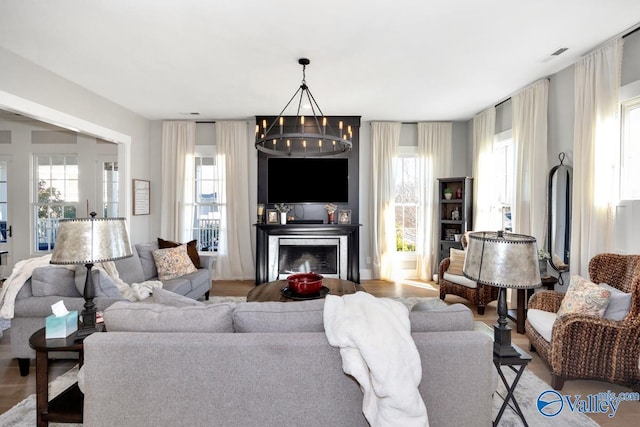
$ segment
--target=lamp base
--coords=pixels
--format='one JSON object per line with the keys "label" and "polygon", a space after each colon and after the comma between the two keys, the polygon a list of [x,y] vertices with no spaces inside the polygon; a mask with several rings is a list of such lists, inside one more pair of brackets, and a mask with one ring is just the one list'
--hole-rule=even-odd
{"label": "lamp base", "polygon": [[78,330],[76,334],[75,341],[82,341],[87,337],[92,334],[99,331],[95,326],[91,327],[92,326],[81,326]]}
{"label": "lamp base", "polygon": [[501,357],[519,357],[520,353],[511,346],[511,330],[508,326],[504,327],[500,325],[496,324],[494,327],[494,355]]}

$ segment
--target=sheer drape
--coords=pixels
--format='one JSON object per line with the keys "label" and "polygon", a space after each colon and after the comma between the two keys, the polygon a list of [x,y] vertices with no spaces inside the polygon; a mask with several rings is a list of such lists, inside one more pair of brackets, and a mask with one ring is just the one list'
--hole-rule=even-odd
{"label": "sheer drape", "polygon": [[216,135],[216,162],[218,175],[217,179],[220,184],[218,199],[222,206],[221,211],[219,242],[216,262],[213,276],[218,279],[237,280],[247,280],[255,277],[255,269],[252,253],[250,229],[253,217],[250,211],[249,202],[249,186],[248,177],[250,140],[247,121],[217,121],[215,125]]}
{"label": "sheer drape", "polygon": [[437,260],[439,236],[438,231],[438,187],[437,178],[444,177],[450,177],[452,173],[452,123],[418,123],[418,156],[419,208],[416,253],[416,268],[419,278],[423,280],[431,280],[432,275],[437,269]]}
{"label": "sheer drape", "polygon": [[575,70],[574,170],[570,260],[571,274],[581,274],[586,276],[590,258],[598,253],[611,251],[612,246],[614,197],[618,194],[616,172],[617,156],[619,156],[619,102],[618,98],[619,92],[623,42],[621,38],[616,40],[586,56],[576,63]]}
{"label": "sheer drape", "polygon": [[491,221],[491,210],[495,202],[493,181],[494,177],[492,169],[493,159],[493,143],[495,135],[495,118],[496,116],[495,107],[491,107],[475,116],[473,120],[473,175],[474,179],[473,183],[474,211],[473,229],[476,231],[484,231],[496,229],[495,225]]}
{"label": "sheer drape", "polygon": [[162,189],[160,219],[161,223],[161,234],[163,238],[184,242],[191,240],[191,224],[193,213],[193,179],[195,136],[196,122],[167,121],[163,122],[162,139]]}
{"label": "sheer drape", "polygon": [[395,242],[394,185],[395,181],[394,176],[393,159],[396,155],[400,137],[401,123],[383,122],[371,122],[372,138],[372,162],[371,166],[372,176],[372,203],[371,216],[373,259],[373,277],[385,280],[391,280],[393,260],[396,252]]}
{"label": "sheer drape", "polygon": [[515,176],[514,206],[512,207],[513,231],[520,234],[531,235],[537,239],[538,248],[544,248],[546,229],[546,212],[548,161],[547,156],[547,127],[548,95],[549,81],[545,79],[533,84],[516,94],[512,96],[512,128],[516,159]]}

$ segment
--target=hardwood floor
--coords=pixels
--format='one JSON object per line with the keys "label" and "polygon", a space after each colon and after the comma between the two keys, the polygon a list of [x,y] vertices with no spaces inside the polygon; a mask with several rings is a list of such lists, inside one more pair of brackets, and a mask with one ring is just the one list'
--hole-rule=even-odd
{"label": "hardwood floor", "polygon": [[[5,331],[0,343],[0,413],[3,413],[28,396],[35,393],[35,366],[32,360],[31,374],[25,378],[20,376],[17,360],[11,358],[10,349],[11,329]],[[438,286],[432,282],[408,281],[395,283],[376,280],[366,280],[361,283],[368,292],[379,297],[407,297],[411,296],[424,297],[438,297]],[[568,380],[560,393],[575,396],[580,394],[583,398],[590,394],[610,391],[616,393],[634,391],[626,387],[599,381],[577,380]],[[609,418],[605,415],[590,415],[599,425],[607,427],[635,425],[640,416],[640,402],[629,401],[621,403],[614,418]],[[244,296],[254,285],[254,281],[227,281],[216,282],[211,292],[211,296]],[[462,303],[470,307],[474,314],[475,320],[484,322],[492,326],[497,318],[495,302],[488,305],[483,316],[478,316],[474,306],[464,299],[449,294],[446,298],[447,303]],[[550,374],[546,364],[533,352],[533,359],[527,368],[546,382],[550,384]],[[76,364],[73,360],[52,360],[50,364],[51,378],[65,372]],[[515,324],[509,320],[512,330],[512,342],[524,349],[530,348],[526,336],[515,332]]]}

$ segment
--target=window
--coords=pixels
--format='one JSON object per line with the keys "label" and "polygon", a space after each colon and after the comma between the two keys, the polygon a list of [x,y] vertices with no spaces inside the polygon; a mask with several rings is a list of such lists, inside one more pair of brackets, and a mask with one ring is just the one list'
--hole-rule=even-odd
{"label": "window", "polygon": [[402,147],[400,155],[394,159],[395,181],[395,215],[396,249],[398,252],[411,253],[415,253],[416,249],[418,199],[417,166],[417,159],[415,154],[416,147]]}
{"label": "window", "polygon": [[75,218],[79,200],[78,169],[77,155],[55,155],[39,154],[34,157],[35,163],[34,171],[35,175],[34,204],[34,249],[37,252],[53,250],[59,219]]}
{"label": "window", "polygon": [[113,218],[118,217],[119,208],[118,203],[118,161],[104,161],[102,164],[102,200],[103,214],[104,218]]}
{"label": "window", "polygon": [[513,220],[511,209],[514,199],[515,163],[515,155],[511,129],[495,136],[493,148],[493,162],[492,167],[494,171],[494,187],[495,191],[494,196],[495,203],[492,209],[491,219],[492,229],[500,229],[511,232]]}
{"label": "window", "polygon": [[640,96],[622,104],[622,144],[620,163],[620,198],[624,200],[640,200],[640,169],[638,165],[640,161]]}
{"label": "window", "polygon": [[220,212],[221,206],[218,202],[219,186],[224,184],[218,180],[218,174],[216,163],[215,147],[209,146],[197,146],[198,151],[195,155],[194,176],[194,188],[195,192],[194,197],[194,203],[193,238],[198,241],[198,251],[217,251],[219,238],[220,218]]}

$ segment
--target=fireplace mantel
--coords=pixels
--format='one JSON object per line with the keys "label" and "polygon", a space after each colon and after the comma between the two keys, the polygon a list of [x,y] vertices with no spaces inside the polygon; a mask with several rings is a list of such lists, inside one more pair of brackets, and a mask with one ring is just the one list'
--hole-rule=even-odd
{"label": "fireplace mantel", "polygon": [[359,225],[327,224],[288,224],[284,225],[264,224],[256,224],[256,286],[269,281],[268,263],[269,255],[269,236],[347,236],[347,280],[360,284],[359,261]]}

